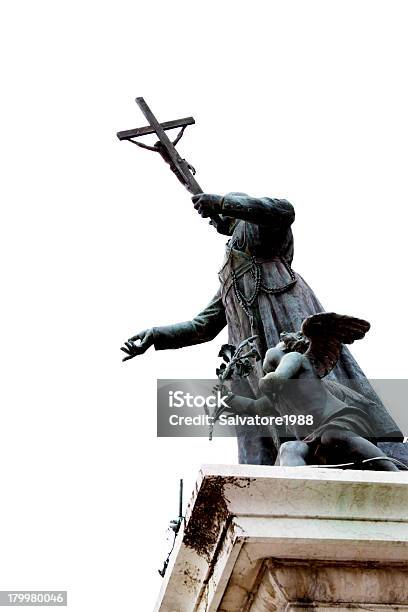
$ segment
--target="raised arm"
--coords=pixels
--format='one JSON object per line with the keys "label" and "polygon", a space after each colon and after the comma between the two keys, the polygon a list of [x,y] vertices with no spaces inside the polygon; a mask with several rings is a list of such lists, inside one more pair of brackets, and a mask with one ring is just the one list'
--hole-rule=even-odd
{"label": "raised arm", "polygon": [[284,229],[289,227],[293,222],[295,218],[295,214],[293,206],[286,200],[276,199],[267,197],[257,198],[241,194],[228,194],[224,196],[212,194],[198,194],[192,198],[194,206],[202,217],[208,217],[212,213],[217,213],[226,217],[239,219],[257,224]]}
{"label": "raised arm", "polygon": [[[156,350],[174,349],[197,344],[209,341],[215,338],[226,325],[226,319],[224,307],[221,299],[220,290],[217,293],[207,306],[196,316],[192,320],[170,325],[151,328],[143,331],[130,338],[121,349],[126,355],[123,361],[144,353],[152,344]],[[134,344],[139,340],[140,344]]]}

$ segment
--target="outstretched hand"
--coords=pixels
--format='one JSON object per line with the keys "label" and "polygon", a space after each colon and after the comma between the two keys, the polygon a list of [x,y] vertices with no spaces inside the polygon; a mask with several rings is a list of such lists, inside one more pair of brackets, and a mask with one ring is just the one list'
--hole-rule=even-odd
{"label": "outstretched hand", "polygon": [[194,207],[203,218],[211,217],[210,216],[221,212],[222,204],[223,197],[219,195],[202,193],[192,196],[192,200],[194,204]]}
{"label": "outstretched hand", "polygon": [[128,339],[121,348],[121,350],[127,355],[121,360],[124,362],[138,355],[144,354],[149,347],[153,344],[153,329],[147,329],[138,333],[132,337]]}

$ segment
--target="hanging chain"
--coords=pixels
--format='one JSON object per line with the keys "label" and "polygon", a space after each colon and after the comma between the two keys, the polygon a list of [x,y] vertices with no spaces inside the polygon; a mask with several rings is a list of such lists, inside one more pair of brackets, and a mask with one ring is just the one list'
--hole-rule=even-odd
{"label": "hanging chain", "polygon": [[261,289],[269,294],[279,294],[285,292],[296,284],[297,280],[294,272],[288,262],[284,258],[280,258],[291,279],[288,283],[279,287],[269,287],[262,282],[262,270],[261,265],[257,262],[255,257],[251,255],[252,265],[250,270],[255,282],[254,291],[250,297],[245,296],[238,286],[238,277],[233,269],[232,274],[233,288],[237,300],[243,310],[250,320],[254,319],[250,309],[254,303]]}
{"label": "hanging chain", "polygon": [[271,294],[277,294],[282,293],[293,287],[296,284],[297,280],[296,276],[289,263],[281,256],[280,260],[288,273],[291,279],[288,283],[279,287],[268,287],[263,283],[261,283],[261,287],[266,293]]}

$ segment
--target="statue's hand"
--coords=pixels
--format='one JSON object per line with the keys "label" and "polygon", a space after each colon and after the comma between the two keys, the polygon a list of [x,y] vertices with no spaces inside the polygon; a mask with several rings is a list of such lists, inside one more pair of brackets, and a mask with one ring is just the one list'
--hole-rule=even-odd
{"label": "statue's hand", "polygon": [[[121,349],[126,355],[122,360],[123,362],[133,358],[138,355],[144,354],[149,347],[153,345],[153,329],[147,329],[142,331],[130,338],[124,344]],[[136,343],[137,341],[141,341],[137,344]]]}
{"label": "statue's hand", "polygon": [[213,214],[220,213],[222,208],[222,204],[223,196],[212,194],[208,194],[203,193],[192,196],[192,200],[194,204],[194,207],[203,218],[209,217]]}

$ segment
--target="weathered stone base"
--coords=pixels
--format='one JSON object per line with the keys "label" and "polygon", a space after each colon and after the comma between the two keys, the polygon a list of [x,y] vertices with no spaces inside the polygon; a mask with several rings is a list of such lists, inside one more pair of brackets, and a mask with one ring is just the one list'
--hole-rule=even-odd
{"label": "weathered stone base", "polygon": [[234,466],[206,466],[202,468],[196,489],[187,512],[185,525],[179,536],[156,608],[162,612],[238,612],[288,612],[312,609],[324,612],[331,610],[408,610],[408,472],[378,472],[238,465]]}
{"label": "weathered stone base", "polygon": [[[288,561],[266,560],[263,566],[261,579],[249,609],[253,611],[286,611],[311,609],[323,611],[333,608],[340,609],[358,609],[393,610],[401,608],[407,609],[408,567],[404,564],[386,564],[318,561]],[[237,609],[232,607],[223,609]]]}

